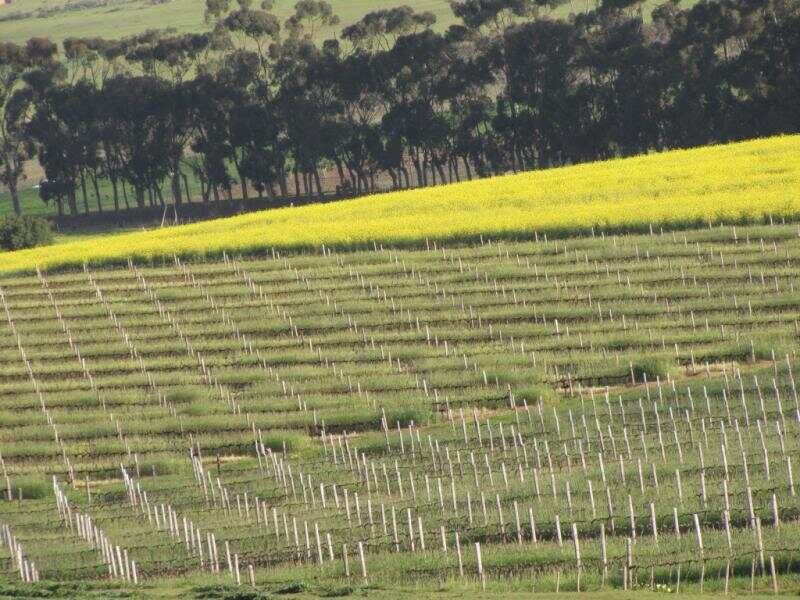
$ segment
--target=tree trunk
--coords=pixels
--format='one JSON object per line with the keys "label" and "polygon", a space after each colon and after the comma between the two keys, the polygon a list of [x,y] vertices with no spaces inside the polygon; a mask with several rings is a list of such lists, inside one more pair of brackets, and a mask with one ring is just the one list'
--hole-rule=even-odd
{"label": "tree trunk", "polygon": [[456,182],[461,182],[460,173],[457,157],[453,157],[451,160],[451,165],[452,173],[454,177]]}
{"label": "tree trunk", "polygon": [[85,174],[81,170],[80,178],[82,195],[85,211],[88,215],[89,211],[88,198],[86,189]]}
{"label": "tree trunk", "polygon": [[441,183],[444,184],[449,182],[445,175],[443,168],[440,162],[439,161],[435,161],[434,160],[433,165],[438,172],[439,174]]}
{"label": "tree trunk", "polygon": [[144,188],[140,185],[136,185],[135,188],[136,203],[139,208],[145,208],[145,193]]}
{"label": "tree trunk", "polygon": [[344,189],[346,179],[341,161],[337,159],[336,161],[336,165],[340,182],[340,189]]}
{"label": "tree trunk", "polygon": [[209,194],[210,190],[205,184],[205,180],[201,177],[199,177],[200,184],[201,188],[201,194],[202,200],[204,204],[208,204],[209,200]]}
{"label": "tree trunk", "polygon": [[236,170],[239,177],[242,195],[242,199],[245,203],[249,200],[249,196],[247,182],[246,178],[243,174],[241,169],[239,161],[234,153],[234,165]]}
{"label": "tree trunk", "polygon": [[299,174],[297,169],[296,166],[293,170],[295,189],[295,196],[298,200],[300,197],[300,183]]}
{"label": "tree trunk", "polygon": [[[408,170],[405,166],[401,164],[399,168],[400,168],[400,172],[401,172],[405,179],[405,188],[410,190],[411,186],[410,178]],[[401,185],[402,187],[402,182]]]}
{"label": "tree trunk", "polygon": [[102,214],[103,210],[102,205],[102,201],[98,183],[97,177],[93,172],[91,175],[93,186],[95,192],[98,209],[98,212]]}
{"label": "tree trunk", "polygon": [[346,165],[350,176],[350,194],[359,194],[361,190],[361,181],[359,177],[357,177],[350,165]]}
{"label": "tree trunk", "polygon": [[68,198],[68,202],[70,210],[71,216],[77,216],[78,212],[76,197],[74,187],[72,187],[69,192]]}
{"label": "tree trunk", "polygon": [[124,179],[122,182],[122,187],[123,197],[126,208],[126,210],[130,210],[130,206],[127,194],[127,189]]}
{"label": "tree trunk", "polygon": [[417,178],[417,186],[420,187],[425,185],[425,180],[423,174],[422,168],[418,157],[414,157],[412,160],[412,164],[415,170]]}
{"label": "tree trunk", "polygon": [[287,175],[284,169],[282,168],[279,176],[278,183],[281,191],[281,195],[285,198],[288,198],[288,190]]}
{"label": "tree trunk", "polygon": [[360,165],[356,170],[356,174],[358,183],[357,188],[357,196],[368,192],[369,186],[368,181],[366,175]]}
{"label": "tree trunk", "polygon": [[119,200],[118,183],[116,177],[111,178],[114,207],[115,212],[119,212],[120,208]]}
{"label": "tree trunk", "polygon": [[183,181],[185,187],[186,197],[186,201],[190,203],[192,199],[188,181],[188,179],[185,173],[181,173],[181,177]]}
{"label": "tree trunk", "polygon": [[159,205],[162,207],[165,206],[165,201],[163,197],[162,191],[159,185],[154,183],[154,187],[156,195],[159,201]]}
{"label": "tree trunk", "polygon": [[17,181],[12,177],[8,177],[7,181],[7,185],[12,201],[13,208],[16,215],[21,215],[22,213],[21,204],[17,187]]}
{"label": "tree trunk", "polygon": [[519,167],[519,171],[526,171],[526,165],[523,153],[520,148],[515,147],[515,153]]}
{"label": "tree trunk", "polygon": [[321,180],[318,169],[316,167],[313,172],[314,179],[316,183],[319,198],[324,200],[324,192],[322,188]]}
{"label": "tree trunk", "polygon": [[181,174],[180,170],[174,170],[171,180],[173,200],[173,202],[176,206],[180,206],[183,201],[183,197],[181,183]]}

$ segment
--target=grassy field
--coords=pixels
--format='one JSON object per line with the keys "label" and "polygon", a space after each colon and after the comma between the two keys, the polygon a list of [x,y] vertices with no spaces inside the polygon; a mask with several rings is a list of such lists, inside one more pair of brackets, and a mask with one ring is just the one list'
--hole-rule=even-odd
{"label": "grassy field", "polygon": [[0,569],[13,589],[25,589],[7,546],[14,546],[24,573],[61,592],[76,584],[81,594],[215,597],[249,597],[296,592],[308,597],[354,595],[480,597],[483,585],[492,596],[589,592],[611,598],[625,586],[642,591],[666,586],[683,594],[793,592],[800,588],[797,462],[800,458],[800,404],[797,396],[800,239],[795,225],[776,223],[620,234],[586,232],[553,241],[535,233],[515,240],[407,244],[366,249],[269,251],[259,257],[196,258],[0,276],[0,526]]}
{"label": "grassy field", "polygon": [[[39,195],[39,189],[33,185],[41,179],[40,178],[26,180],[20,190],[20,201],[23,214],[46,217],[54,217],[58,214],[57,207],[53,204],[43,202]],[[97,182],[100,195],[100,203],[104,212],[113,212],[114,208],[112,187],[109,181],[101,179]],[[85,204],[82,195],[79,190],[77,197],[77,204],[81,215],[87,212],[85,208],[88,203],[90,213],[97,213],[98,203],[94,190],[89,182]],[[3,189],[0,193],[0,217],[9,214],[13,214],[13,207],[10,195]],[[200,182],[190,174],[187,179],[192,196],[197,202],[201,197]],[[132,193],[128,189],[128,206],[136,207],[135,198],[131,197]],[[122,210],[127,209],[121,191],[119,201]],[[67,215],[69,210],[65,205],[64,210]],[[172,198],[167,194],[168,202]],[[36,170],[32,164],[31,170]]]}
{"label": "grassy field", "polygon": [[[169,27],[181,32],[194,32],[208,28],[203,16],[204,8],[203,0],[170,0],[164,3],[155,3],[149,0],[110,0],[105,6],[57,12],[43,17],[32,16],[22,19],[0,21],[0,38],[10,41],[22,42],[33,36],[43,36],[59,42],[66,37],[101,37],[116,38],[138,33],[148,29],[161,29]],[[372,10],[400,5],[408,5],[419,11],[431,11],[438,17],[438,28],[444,28],[453,22],[452,13],[446,0],[408,0],[393,2],[385,0],[329,0],[345,25],[356,21],[363,15]],[[15,0],[12,4],[0,7],[0,18],[15,13],[30,13],[42,8],[62,7],[70,3],[63,0]],[[585,10],[587,4],[581,0],[576,0],[557,9],[554,15],[565,16],[573,11]],[[283,19],[291,14],[296,0],[276,0],[276,13]],[[646,13],[660,2],[656,0],[646,0],[643,4]],[[338,33],[338,29],[326,33],[333,36]]]}
{"label": "grassy field", "polygon": [[481,236],[528,237],[535,231],[542,235],[658,229],[721,222],[749,223],[795,218],[800,210],[800,136],[787,136],[692,150],[681,151],[546,170],[423,189],[382,194],[339,203],[279,209],[177,227],[84,240],[0,255],[0,271],[92,263],[124,262],[128,256],[149,260],[161,256],[217,256],[224,250],[264,252],[271,248],[318,248],[322,245],[345,247],[371,247],[373,239],[399,245],[429,240],[479,240]]}
{"label": "grassy field", "polygon": [[[204,20],[204,2],[200,0],[171,0],[162,4],[158,4],[145,0],[112,0],[107,6],[60,12],[43,18],[32,17],[24,19],[0,22],[0,38],[20,42],[32,36],[46,36],[58,42],[66,37],[91,37],[96,36],[114,38],[135,34],[150,29],[173,28],[180,32],[191,32],[200,31],[208,27]],[[368,12],[381,6],[390,7],[396,5],[389,2],[376,2],[368,0],[332,0],[331,4],[344,23],[354,22]],[[446,0],[410,0],[399,4],[408,4],[418,10],[427,10],[437,15],[443,25],[451,21],[452,15]],[[15,0],[13,4],[0,8],[0,18],[9,13],[34,11],[40,7],[67,4],[63,0],[55,2],[40,0]],[[291,14],[296,0],[276,0],[276,13],[284,18]]]}

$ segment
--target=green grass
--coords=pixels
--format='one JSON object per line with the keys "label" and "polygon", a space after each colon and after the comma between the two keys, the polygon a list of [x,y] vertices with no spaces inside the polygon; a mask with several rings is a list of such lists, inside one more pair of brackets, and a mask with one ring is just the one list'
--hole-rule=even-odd
{"label": "green grass", "polygon": [[[194,32],[203,30],[208,27],[204,21],[204,3],[200,0],[170,0],[162,4],[155,4],[147,0],[113,0],[105,7],[62,12],[42,18],[30,18],[0,22],[0,37],[8,41],[23,42],[33,36],[48,37],[54,41],[60,41],[67,37],[98,37],[116,38],[132,35],[148,29],[173,28],[179,32]],[[437,27],[442,30],[455,21],[446,0],[410,0],[391,2],[383,0],[379,3],[369,0],[329,0],[344,26],[356,21],[368,12],[380,8],[407,5],[418,11],[429,11],[437,15]],[[12,4],[0,7],[0,17],[18,12],[29,12],[45,6],[64,6],[65,0],[15,0]],[[585,10],[586,4],[581,0],[558,7],[554,14],[558,16],[565,16],[572,12]],[[295,0],[276,0],[276,15],[284,19],[292,13]],[[659,0],[647,0],[643,3],[645,15],[659,4]],[[341,26],[320,35],[336,35]]]}
{"label": "green grass", "polygon": [[[396,587],[385,589],[378,585],[352,585],[324,586],[308,589],[291,582],[269,586],[262,586],[255,592],[228,584],[221,584],[209,577],[196,577],[178,584],[173,580],[156,581],[143,588],[132,589],[121,586],[116,589],[110,589],[105,585],[88,583],[80,585],[46,583],[32,587],[9,583],[0,588],[0,593],[10,597],[39,593],[43,596],[57,598],[65,597],[80,600],[96,598],[148,598],[165,600],[176,598],[193,598],[197,600],[265,600],[278,597],[306,600],[337,597],[351,598],[402,599],[450,599],[469,600],[490,597],[500,597],[515,600],[530,599],[531,591],[491,587],[484,591],[477,584],[467,585],[451,582],[423,587]],[[563,591],[559,593],[538,592],[535,597],[542,600],[618,600],[632,597],[630,592],[610,591],[581,593]],[[636,597],[648,600],[656,600],[664,597],[664,593],[637,590]],[[693,591],[686,593],[682,591],[681,596],[687,600],[696,600],[710,597]],[[770,593],[747,593],[747,597],[756,600],[765,600],[776,597]]]}
{"label": "green grass", "polygon": [[[33,36],[44,36],[56,41],[69,37],[89,37],[98,36],[112,38],[128,36],[150,29],[174,28],[179,32],[194,32],[204,30],[207,26],[204,20],[204,3],[200,0],[171,0],[163,4],[154,4],[146,0],[117,1],[105,7],[64,12],[43,18],[29,18],[20,20],[0,22],[0,36],[9,41],[22,42]],[[351,23],[378,6],[369,0],[332,0],[332,5],[344,24]],[[436,14],[443,26],[453,18],[446,0],[412,0],[404,2],[418,10],[427,10]],[[57,4],[38,0],[15,0],[11,5],[0,7],[0,17],[9,13],[35,10],[44,5]],[[294,0],[277,0],[275,13],[284,20],[293,12]]]}
{"label": "green grass", "polygon": [[[38,180],[42,175],[32,162],[31,171],[27,179],[23,180],[20,191],[20,202],[23,214],[42,216],[57,216],[57,205],[43,202],[36,187]],[[87,205],[90,213],[98,213],[98,202],[96,194],[91,182],[87,182],[87,195],[85,203],[79,187],[76,198],[79,214],[85,214]],[[114,208],[112,185],[108,180],[102,179],[97,182],[100,194],[100,204],[104,212],[113,212]],[[0,216],[13,213],[13,209],[10,196],[4,188],[0,193]],[[190,192],[194,200],[199,200],[201,193],[199,181],[191,173],[187,173]],[[128,189],[128,201],[130,207],[135,208],[136,204],[132,191]],[[119,192],[119,203],[121,210],[126,208],[121,186]],[[171,198],[168,186],[164,185],[165,201],[170,202]],[[77,234],[91,230],[91,228],[83,228],[79,231],[70,231],[70,233]],[[64,202],[64,214],[69,215],[69,209]]]}

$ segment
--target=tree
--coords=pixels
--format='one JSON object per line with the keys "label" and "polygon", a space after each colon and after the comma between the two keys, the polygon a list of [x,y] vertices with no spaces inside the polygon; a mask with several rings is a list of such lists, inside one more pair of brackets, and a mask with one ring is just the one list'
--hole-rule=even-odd
{"label": "tree", "polygon": [[402,6],[394,8],[378,10],[368,13],[360,20],[342,30],[341,37],[351,43],[356,49],[368,52],[389,51],[400,36],[416,33],[431,27],[436,21],[436,16],[430,12],[417,13],[410,6]]}
{"label": "tree", "polygon": [[760,31],[735,60],[735,66],[732,70],[734,84],[738,97],[745,98],[738,106],[731,122],[739,125],[733,134],[738,138],[745,137],[754,131],[761,135],[773,135],[779,133],[800,133],[800,71],[797,67],[800,54],[800,6],[791,7],[781,2],[777,2],[758,13],[761,18]]}
{"label": "tree", "polygon": [[41,75],[47,73],[52,74],[54,67],[53,59],[57,48],[47,40],[32,37],[24,47],[11,43],[0,43],[0,181],[8,188],[14,210],[18,216],[22,212],[19,198],[18,187],[20,179],[24,177],[24,166],[26,161],[33,157],[35,150],[33,145],[25,133],[26,125],[32,113],[33,97],[26,85],[26,78],[36,71]]}
{"label": "tree", "polygon": [[529,19],[537,15],[539,7],[544,6],[561,4],[559,0],[508,0],[450,0],[450,7],[455,16],[461,20],[466,27],[473,30],[488,29],[493,35],[498,36],[517,19]]}
{"label": "tree", "polygon": [[48,177],[40,195],[77,211],[76,190],[83,193],[85,210],[88,183],[94,185],[100,211],[98,180],[107,177],[114,189],[115,207],[119,207],[118,182],[127,205],[126,183],[134,187],[138,206],[165,202],[161,187],[169,179],[174,204],[183,202],[187,168],[200,179],[203,199],[230,197],[237,178],[245,201],[253,194],[288,197],[290,176],[297,195],[322,196],[322,172],[336,169],[341,193],[374,192],[385,174],[396,188],[410,186],[413,172],[418,186],[473,177],[776,133],[800,131],[797,97],[800,92],[800,6],[795,0],[705,0],[683,9],[677,0],[667,0],[646,19],[641,0],[602,0],[560,19],[551,12],[564,0],[451,0],[458,22],[443,33],[434,31],[435,15],[405,6],[375,10],[341,30],[339,38],[319,43],[320,33],[339,23],[330,4],[323,0],[299,0],[284,24],[271,12],[272,1],[206,0],[207,32],[185,35],[153,30],[117,41],[69,38],[63,43],[67,77],[59,79],[52,44],[34,39],[26,46],[0,45],[0,105],[3,122],[0,173],[15,191],[24,161],[35,149]]}
{"label": "tree", "polygon": [[96,89],[84,81],[71,86],[51,86],[37,93],[37,110],[26,129],[27,136],[38,144],[38,158],[48,181],[57,182],[60,197],[66,197],[71,214],[77,214],[76,190],[82,183],[85,212],[89,211],[84,178],[87,169],[96,169],[98,164],[98,140],[94,118],[94,108],[98,103]]}
{"label": "tree", "polygon": [[287,19],[285,25],[290,34],[295,37],[304,37],[309,40],[314,40],[321,29],[333,27],[340,23],[339,17],[333,13],[332,6],[324,0],[301,0],[295,4],[295,13]]}
{"label": "tree", "polygon": [[122,168],[121,173],[134,189],[137,205],[141,208],[146,207],[146,198],[151,205],[164,204],[161,184],[170,171],[170,148],[164,141],[162,133],[168,127],[171,116],[167,114],[171,103],[169,96],[172,90],[168,84],[162,80],[146,76],[128,77],[122,76],[110,80],[103,93],[103,99],[115,116],[115,124],[119,133],[119,151]]}

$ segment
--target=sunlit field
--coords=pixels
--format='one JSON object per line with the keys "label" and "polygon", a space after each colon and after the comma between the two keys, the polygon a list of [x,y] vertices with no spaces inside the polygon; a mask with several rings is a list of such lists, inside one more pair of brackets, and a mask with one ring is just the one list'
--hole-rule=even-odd
{"label": "sunlit field", "polygon": [[383,194],[330,204],[278,209],[172,228],[103,237],[0,255],[0,270],[31,270],[37,266],[51,268],[66,265],[123,263],[130,257],[146,261],[175,254],[186,257],[219,256],[224,250],[251,253],[267,253],[273,248],[294,249],[327,246],[346,248],[370,248],[375,243],[402,245],[423,243],[427,240],[479,242],[482,236],[527,239],[539,236],[594,235],[618,231],[648,231],[721,223],[766,223],[795,218],[800,212],[800,136],[788,136],[539,171],[430,188]]}

